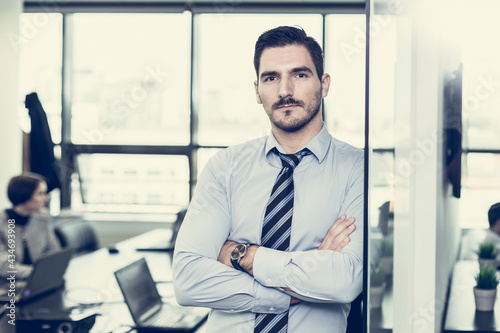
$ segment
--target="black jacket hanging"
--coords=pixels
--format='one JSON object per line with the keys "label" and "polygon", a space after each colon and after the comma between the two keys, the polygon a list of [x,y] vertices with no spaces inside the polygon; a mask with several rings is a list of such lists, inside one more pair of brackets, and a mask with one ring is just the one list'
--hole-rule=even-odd
{"label": "black jacket hanging", "polygon": [[59,172],[54,155],[54,144],[52,140],[49,126],[46,114],[36,93],[31,93],[26,96],[25,104],[29,111],[29,115],[31,119],[30,148],[30,166],[31,172],[41,174],[47,178],[48,192],[55,188],[59,188],[60,186]]}

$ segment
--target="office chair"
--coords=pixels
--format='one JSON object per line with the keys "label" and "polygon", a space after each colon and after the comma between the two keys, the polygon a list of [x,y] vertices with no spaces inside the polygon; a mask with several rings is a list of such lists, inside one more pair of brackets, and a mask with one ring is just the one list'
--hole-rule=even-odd
{"label": "office chair", "polygon": [[75,253],[80,254],[91,252],[99,248],[99,242],[95,230],[89,221],[85,221],[80,219],[71,219],[55,225],[55,232],[60,242],[62,247],[66,247],[71,246],[75,248]]}

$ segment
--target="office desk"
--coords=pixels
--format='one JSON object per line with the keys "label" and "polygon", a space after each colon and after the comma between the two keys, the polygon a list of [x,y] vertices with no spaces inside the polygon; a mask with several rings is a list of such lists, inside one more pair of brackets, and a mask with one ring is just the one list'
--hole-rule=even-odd
{"label": "office desk", "polygon": [[[106,247],[85,255],[73,258],[70,263],[65,275],[65,286],[57,291],[25,304],[18,305],[16,319],[23,313],[58,312],[77,307],[81,304],[103,303],[99,306],[91,307],[85,311],[93,311],[102,314],[96,318],[96,323],[90,332],[94,333],[123,332],[128,330],[120,330],[122,326],[132,326],[133,321],[125,304],[113,273],[120,268],[142,257],[146,258],[154,280],[158,282],[158,289],[165,302],[175,302],[172,284],[171,253],[163,252],[139,252],[134,249],[142,245],[169,238],[172,230],[164,229],[157,229],[117,244],[119,252],[115,254],[110,254]],[[4,315],[0,321],[0,332],[5,333],[15,332],[14,327],[7,323],[8,318]],[[203,325],[195,333],[201,333],[206,332]]]}
{"label": "office desk", "polygon": [[452,278],[450,293],[448,301],[448,306],[445,319],[444,332],[452,333],[459,332],[491,332],[500,331],[500,304],[499,295],[498,293],[494,311],[486,312],[476,311],[473,290],[475,284],[474,275],[478,272],[479,268],[477,260],[461,260],[456,263],[454,267]]}

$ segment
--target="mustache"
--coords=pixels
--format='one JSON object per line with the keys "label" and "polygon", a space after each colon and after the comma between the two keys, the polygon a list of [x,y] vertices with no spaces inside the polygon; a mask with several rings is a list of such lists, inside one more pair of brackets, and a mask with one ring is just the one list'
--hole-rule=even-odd
{"label": "mustache", "polygon": [[304,107],[304,103],[302,101],[294,99],[295,98],[289,97],[287,98],[282,98],[278,101],[276,102],[272,105],[272,109],[275,110],[279,108],[280,107],[287,105],[294,105],[302,107]]}

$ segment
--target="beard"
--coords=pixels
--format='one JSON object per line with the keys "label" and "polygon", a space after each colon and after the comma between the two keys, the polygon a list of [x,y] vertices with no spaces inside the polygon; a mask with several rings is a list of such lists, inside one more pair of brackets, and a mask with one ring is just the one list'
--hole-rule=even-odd
{"label": "beard", "polygon": [[[272,124],[281,130],[285,132],[291,133],[299,131],[307,125],[318,113],[320,109],[321,103],[321,89],[319,89],[311,103],[307,108],[303,101],[297,100],[291,97],[281,99],[277,102],[272,105],[271,109],[268,113],[269,118]],[[290,117],[293,111],[285,110],[285,118],[278,119],[277,113],[281,112],[283,111],[275,111],[280,107],[286,105],[295,105],[301,107],[306,111],[306,115],[301,118],[292,118],[288,119],[286,118]]]}

